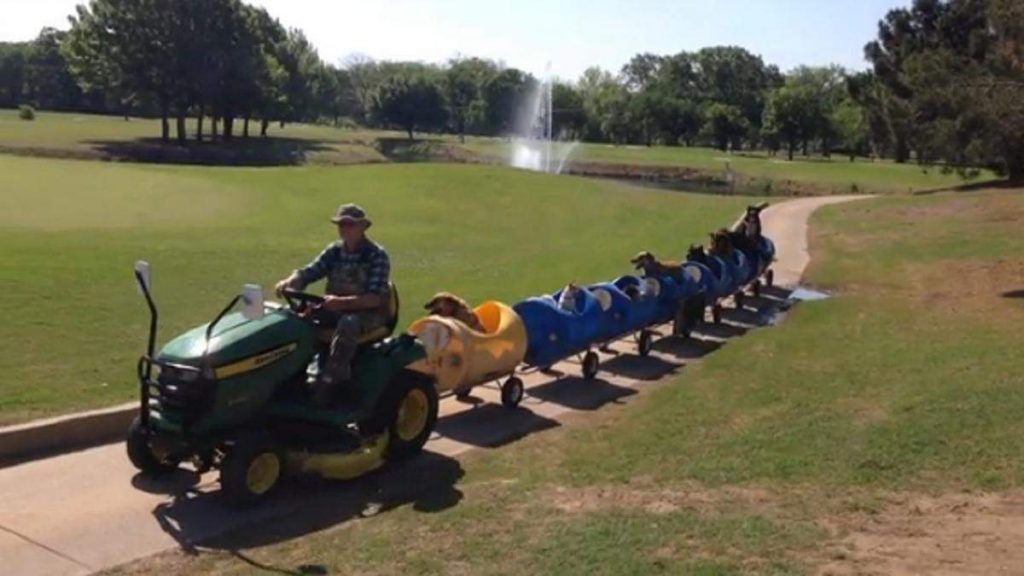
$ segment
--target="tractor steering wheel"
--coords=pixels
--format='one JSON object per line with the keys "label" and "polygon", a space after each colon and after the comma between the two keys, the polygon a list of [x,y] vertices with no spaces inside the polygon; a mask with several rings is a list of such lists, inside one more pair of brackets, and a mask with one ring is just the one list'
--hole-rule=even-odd
{"label": "tractor steering wheel", "polygon": [[319,307],[324,301],[324,297],[296,290],[286,288],[281,291],[282,296],[288,304],[290,309],[294,312],[299,313],[306,311],[310,307]]}

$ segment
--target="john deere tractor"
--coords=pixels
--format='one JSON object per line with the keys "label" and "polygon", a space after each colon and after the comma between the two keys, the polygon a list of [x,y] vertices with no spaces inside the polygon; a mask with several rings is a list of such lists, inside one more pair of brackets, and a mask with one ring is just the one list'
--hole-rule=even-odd
{"label": "john deere tractor", "polygon": [[307,292],[285,291],[286,304],[264,302],[261,288],[249,284],[210,322],[174,338],[157,353],[155,349],[158,313],[151,291],[149,264],[140,261],[135,268],[136,281],[151,313],[147,353],[139,359],[140,407],[127,435],[128,458],[143,474],[164,474],[187,462],[201,472],[219,469],[222,495],[233,503],[248,503],[268,495],[286,473],[317,473],[328,478],[352,478],[420,452],[437,420],[438,398],[432,379],[407,367],[426,356],[422,344],[408,333],[391,338],[398,317],[398,294],[392,285],[388,326],[365,337],[353,362],[354,381],[344,385],[335,404],[325,407],[313,403],[310,386],[326,354],[331,328],[305,312],[323,299]]}

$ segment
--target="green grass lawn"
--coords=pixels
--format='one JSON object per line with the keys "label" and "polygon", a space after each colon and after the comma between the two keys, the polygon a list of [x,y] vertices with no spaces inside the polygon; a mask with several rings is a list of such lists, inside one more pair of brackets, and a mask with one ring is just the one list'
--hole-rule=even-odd
{"label": "green grass lawn", "polygon": [[[707,176],[721,178],[727,161],[738,175],[741,188],[756,193],[848,193],[853,192],[898,193],[955,187],[966,183],[958,174],[943,174],[940,168],[896,164],[886,161],[871,162],[861,159],[853,163],[838,155],[831,159],[799,157],[792,162],[760,153],[731,154],[705,148],[622,146],[589,143],[576,146],[572,159],[580,162],[645,167],[678,167],[698,170]],[[159,120],[133,118],[129,121],[116,117],[41,111],[33,122],[20,121],[15,110],[0,110],[0,148],[19,152],[106,158],[134,157],[141,153],[130,145],[143,141],[151,141],[159,136]],[[289,124],[284,129],[272,124],[269,140],[254,138],[227,146],[206,144],[198,149],[233,150],[241,149],[270,154],[280,163],[346,164],[388,161],[376,144],[379,139],[403,139],[404,133],[390,131],[337,129],[319,125]],[[419,135],[435,142],[430,146],[421,143],[411,154],[395,153],[394,159],[481,158],[503,161],[510,157],[511,145],[503,139],[471,137],[462,145],[454,135]],[[976,180],[988,180],[995,177],[991,172],[981,171]],[[189,119],[188,130],[194,131],[195,119]],[[259,130],[254,123],[253,135]]]}
{"label": "green grass lawn", "polygon": [[237,168],[182,167],[0,157],[0,307],[4,312],[4,348],[0,356],[0,424],[133,398],[133,364],[145,345],[147,309],[132,285],[132,262],[143,257],[152,263],[156,298],[162,312],[161,341],[211,318],[246,281],[268,286],[317,254],[336,234],[328,219],[340,202],[361,202],[376,222],[370,234],[389,249],[403,302],[401,327],[419,315],[422,303],[437,290],[451,290],[475,302],[488,297],[511,301],[558,288],[570,280],[597,281],[629,271],[628,259],[642,248],[678,258],[687,244],[735,217],[747,200],[662,192],[573,177],[556,177],[496,167],[432,164],[343,167]]}
{"label": "green grass lawn", "polygon": [[[241,551],[249,563],[230,553],[169,554],[117,570],[117,574],[250,574],[260,565],[279,572],[317,564],[332,574],[740,574],[885,573],[893,560],[909,556],[908,573],[953,569],[927,563],[930,549],[999,542],[999,506],[975,493],[1003,494],[1024,484],[1024,387],[1021,324],[1024,319],[1024,239],[1017,228],[1024,215],[1024,199],[1019,192],[983,192],[874,200],[824,209],[813,219],[811,282],[834,292],[834,299],[797,306],[779,328],[758,331],[730,343],[676,380],[624,408],[593,413],[574,425],[535,435],[506,449],[459,458],[465,475],[453,487],[460,496],[442,510],[407,505],[305,536]],[[898,554],[874,553],[846,537],[867,525],[869,533],[894,541]],[[994,532],[979,534],[953,516],[973,513],[995,517]],[[935,515],[920,499],[947,495],[958,503],[949,517]],[[931,541],[933,522],[943,522],[952,539]],[[885,531],[894,522],[907,522],[901,531]],[[917,547],[898,548],[909,537]],[[986,566],[1000,566],[996,553]]]}
{"label": "green grass lawn", "polygon": [[[762,187],[770,181],[775,188],[784,188],[787,181],[810,185],[819,193],[896,193],[947,188],[961,185],[966,182],[957,174],[944,174],[938,167],[924,167],[913,164],[900,165],[883,160],[872,162],[862,158],[853,163],[845,156],[837,155],[830,159],[819,157],[803,158],[798,156],[791,162],[786,160],[784,154],[774,158],[759,152],[732,154],[708,148],[621,146],[606,144],[589,143],[577,145],[570,157],[573,161],[644,166],[671,166],[693,168],[721,178],[727,163],[748,186]],[[510,144],[494,139],[469,141],[466,147],[481,154],[497,157],[509,157]],[[994,174],[983,170],[977,179],[986,180],[994,178]]]}
{"label": "green grass lawn", "polygon": [[[160,134],[160,119],[134,118],[125,121],[124,117],[39,111],[33,121],[19,120],[16,110],[0,110],[0,150],[41,155],[45,154],[87,158],[113,158],[132,157],[133,152],[126,145],[158,141]],[[235,133],[239,138],[232,147],[285,155],[292,153],[303,154],[302,163],[343,164],[382,162],[387,160],[372,146],[376,139],[383,137],[402,137],[399,133],[385,131],[345,130],[324,126],[305,124],[289,124],[282,128],[277,124],[271,125],[268,134],[272,137],[265,140],[259,138],[259,122],[252,122],[250,126],[251,139],[241,139],[242,125],[240,121],[236,124]],[[193,118],[188,120],[187,126],[192,146],[197,122]],[[220,144],[207,143],[201,147],[229,148]],[[209,137],[210,123],[208,118],[204,126],[204,134]],[[171,120],[171,138],[175,136],[175,123]]]}

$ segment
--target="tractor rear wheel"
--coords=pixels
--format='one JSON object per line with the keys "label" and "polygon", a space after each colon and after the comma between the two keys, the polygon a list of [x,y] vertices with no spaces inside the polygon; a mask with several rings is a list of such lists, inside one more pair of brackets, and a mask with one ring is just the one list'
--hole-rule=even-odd
{"label": "tractor rear wheel", "polygon": [[126,446],[129,459],[136,468],[143,473],[151,475],[157,475],[169,473],[177,468],[177,462],[161,459],[153,451],[149,443],[150,432],[142,426],[140,418],[136,416],[131,423],[126,440]]}
{"label": "tractor rear wheel", "polygon": [[285,471],[284,453],[268,434],[257,431],[247,431],[240,434],[228,449],[221,466],[220,473],[221,494],[230,505],[239,506],[255,503],[270,494],[278,485]]}

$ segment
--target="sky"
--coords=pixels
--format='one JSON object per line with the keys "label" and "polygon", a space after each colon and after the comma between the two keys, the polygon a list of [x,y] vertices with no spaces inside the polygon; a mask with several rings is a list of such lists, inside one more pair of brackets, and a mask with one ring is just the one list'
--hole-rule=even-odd
{"label": "sky", "polygon": [[[518,0],[248,0],[252,4],[264,6],[285,25],[302,29],[326,62],[340,63],[355,53],[375,58],[442,62],[458,55],[487,57],[544,77],[549,72],[563,79],[575,79],[590,65],[617,71],[636,53],[670,54],[715,45],[740,45],[785,71],[802,64],[817,65],[838,64],[851,69],[864,69],[863,46],[876,35],[878,21],[892,8],[910,4],[908,0]],[[0,0],[0,41],[30,40],[45,26],[67,29],[67,17],[81,0]]]}

